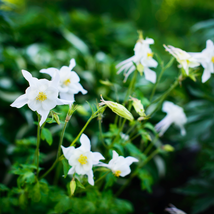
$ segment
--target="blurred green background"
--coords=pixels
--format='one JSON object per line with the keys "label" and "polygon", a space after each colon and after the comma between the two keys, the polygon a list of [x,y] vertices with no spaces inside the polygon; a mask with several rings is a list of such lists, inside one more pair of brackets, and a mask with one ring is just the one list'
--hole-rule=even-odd
{"label": "blurred green background", "polygon": [[[35,127],[31,124],[35,115],[26,107],[19,109],[13,109],[9,107],[16,97],[22,94],[28,83],[22,78],[21,70],[25,69],[31,72],[35,77],[43,77],[38,72],[41,68],[55,67],[59,68],[63,65],[68,65],[71,58],[75,58],[77,63],[75,70],[81,78],[81,84],[89,91],[86,96],[78,95],[77,102],[85,105],[85,100],[96,102],[100,94],[115,96],[112,89],[102,85],[99,80],[108,80],[116,83],[119,89],[123,88],[122,75],[116,76],[115,64],[133,55],[133,48],[138,37],[137,30],[143,30],[144,36],[154,38],[155,42],[151,49],[160,56],[166,63],[170,58],[169,54],[164,51],[163,44],[176,46],[189,52],[200,51],[205,48],[206,39],[214,40],[214,5],[213,0],[117,0],[114,1],[104,0],[81,1],[77,0],[45,0],[41,1],[31,0],[5,0],[0,2],[0,128],[0,140],[1,182],[7,184],[8,176],[7,172],[16,157],[10,152],[13,148],[15,140],[35,133]],[[178,151],[166,157],[166,175],[160,179],[154,179],[153,193],[149,194],[144,191],[138,192],[136,190],[140,183],[133,184],[133,190],[123,197],[131,201],[137,213],[163,213],[164,209],[170,202],[189,213],[213,213],[214,196],[213,173],[214,166],[213,161],[214,136],[212,132],[214,125],[214,81],[213,77],[202,86],[200,75],[195,83],[186,79],[182,87],[177,88],[168,99],[184,107],[189,120],[186,137],[182,137],[172,127],[161,140],[166,143],[171,143]],[[178,72],[176,62],[173,67],[167,72],[157,90],[160,94],[166,90],[173,81]],[[139,95],[149,97],[153,85],[140,80],[138,84]],[[71,133],[75,137],[77,124],[84,124],[88,115],[73,119]],[[164,114],[160,112],[151,120],[154,124],[163,118]],[[86,133],[93,137],[93,123]],[[104,129],[108,129],[107,123]]]}

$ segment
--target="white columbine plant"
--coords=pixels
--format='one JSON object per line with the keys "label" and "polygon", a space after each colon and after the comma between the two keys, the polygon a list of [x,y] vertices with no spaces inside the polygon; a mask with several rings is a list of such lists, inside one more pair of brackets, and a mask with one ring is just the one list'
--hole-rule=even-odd
{"label": "white columbine plant", "polygon": [[140,37],[136,44],[134,48],[134,56],[131,57],[119,63],[116,67],[117,68],[119,68],[117,74],[122,73],[120,72],[124,71],[124,75],[125,77],[124,81],[125,83],[128,77],[136,68],[134,64],[135,63],[137,67],[137,70],[140,72],[141,76],[144,71],[145,75],[145,79],[146,79],[151,82],[154,83],[156,82],[156,73],[150,69],[149,68],[149,67],[153,67],[156,68],[158,64],[153,58],[153,54],[152,51],[149,46],[150,44],[154,44],[154,40],[150,38],[143,39],[142,34],[140,34]]}
{"label": "white columbine plant", "polygon": [[101,166],[103,166],[109,168],[117,178],[118,177],[120,176],[123,177],[127,175],[131,172],[130,165],[134,162],[138,162],[138,159],[137,159],[133,157],[129,156],[125,158],[123,156],[119,156],[117,152],[115,151],[113,151],[113,157],[109,162],[108,164],[102,163],[98,164]]}
{"label": "white columbine plant", "polygon": [[179,127],[181,131],[181,135],[185,135],[186,133],[184,126],[184,125],[187,121],[186,115],[185,114],[183,110],[184,109],[180,107],[171,102],[167,101],[166,100],[163,104],[162,111],[167,113],[167,114],[155,127],[161,137],[169,127],[170,125],[174,123],[175,125]]}
{"label": "white columbine plant", "polygon": [[40,70],[41,73],[46,73],[50,75],[53,79],[53,77],[57,72],[59,74],[60,78],[58,86],[59,94],[60,94],[60,98],[74,102],[75,101],[74,96],[74,94],[76,94],[80,92],[83,94],[86,94],[87,92],[82,86],[79,82],[80,80],[79,76],[73,71],[71,70],[75,67],[76,63],[74,59],[71,59],[70,61],[70,65],[68,66],[64,66],[59,70],[55,68],[51,68],[45,69]]}
{"label": "white columbine plant", "polygon": [[77,148],[74,148],[73,146],[65,148],[66,147],[61,146],[62,148],[63,153],[65,157],[68,160],[69,164],[73,167],[69,170],[68,174],[74,175],[72,174],[76,173],[80,175],[87,175],[88,177],[88,182],[92,185],[94,185],[93,173],[92,168],[93,166],[98,164],[100,159],[106,159],[98,152],[91,152],[91,147],[89,138],[84,134],[82,134],[80,138],[81,146]]}
{"label": "white columbine plant", "polygon": [[22,70],[22,73],[25,79],[29,82],[29,86],[26,90],[25,94],[22,95],[17,98],[10,106],[20,108],[26,104],[27,104],[32,111],[37,111],[38,114],[41,115],[40,126],[44,123],[48,116],[50,110],[54,108],[56,105],[71,104],[71,102],[67,100],[63,100],[58,98],[58,88],[56,87],[59,83],[59,75],[56,73],[51,81],[44,79],[38,79],[32,76],[28,71]]}
{"label": "white columbine plant", "polygon": [[183,68],[188,76],[189,74],[189,68],[193,68],[198,66],[200,65],[195,58],[194,58],[188,53],[178,48],[176,48],[172,46],[168,45],[169,46],[164,45],[164,46],[166,50],[167,51],[175,57],[179,64],[178,68]]}
{"label": "white columbine plant", "polygon": [[206,82],[211,76],[211,73],[214,73],[214,45],[212,41],[211,40],[207,40],[206,43],[206,48],[200,53],[188,53],[191,55],[203,66],[204,70],[202,77],[202,83]]}

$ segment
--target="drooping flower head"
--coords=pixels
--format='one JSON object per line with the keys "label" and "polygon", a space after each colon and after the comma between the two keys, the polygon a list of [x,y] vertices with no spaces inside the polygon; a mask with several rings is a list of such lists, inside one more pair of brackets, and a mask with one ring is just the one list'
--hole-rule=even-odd
{"label": "drooping flower head", "polygon": [[97,165],[101,159],[106,159],[98,152],[91,152],[91,147],[89,138],[84,134],[82,134],[80,138],[81,146],[77,148],[72,147],[68,147],[66,148],[62,146],[62,150],[65,157],[68,160],[69,164],[73,167],[69,170],[68,174],[72,174],[76,173],[80,175],[87,175],[88,177],[88,182],[92,185],[94,185],[93,174],[93,173],[92,169],[93,165]]}
{"label": "drooping flower head", "polygon": [[200,53],[188,53],[192,56],[203,66],[204,70],[202,77],[202,83],[206,82],[211,76],[211,73],[214,73],[214,45],[212,41],[211,40],[207,40],[206,43],[206,48]]}
{"label": "drooping flower head", "polygon": [[194,58],[188,53],[178,48],[172,47],[174,46],[168,45],[169,46],[164,45],[164,46],[166,50],[167,51],[175,57],[179,64],[179,67],[182,67],[185,71],[188,76],[189,74],[189,68],[193,68],[199,66],[199,64],[195,58]]}
{"label": "drooping flower head", "polygon": [[29,82],[29,86],[26,90],[25,94],[22,95],[15,100],[10,106],[20,108],[26,104],[27,104],[32,111],[36,111],[41,115],[40,126],[44,123],[48,116],[50,110],[54,108],[56,105],[71,104],[71,102],[66,100],[59,99],[58,96],[58,87],[55,87],[58,85],[59,81],[59,75],[56,73],[51,81],[44,79],[38,79],[32,76],[28,71],[22,70],[22,73],[25,79]]}
{"label": "drooping flower head", "polygon": [[80,80],[79,76],[73,71],[71,70],[75,67],[76,63],[74,59],[71,59],[70,61],[70,65],[68,66],[64,66],[59,70],[55,68],[51,68],[45,69],[40,70],[41,73],[46,73],[50,75],[52,79],[56,72],[57,73],[59,74],[59,83],[58,87],[60,96],[60,98],[74,102],[75,101],[74,96],[74,94],[76,94],[80,92],[83,94],[86,94],[87,92],[82,86],[79,82]]}
{"label": "drooping flower head", "polygon": [[169,212],[171,214],[187,214],[185,212],[175,207],[174,205],[170,204],[170,208],[166,208],[165,211]]}
{"label": "drooping flower head", "polygon": [[153,67],[156,68],[158,64],[153,58],[153,54],[151,49],[149,46],[150,44],[154,44],[154,40],[150,38],[147,38],[144,40],[141,33],[140,34],[139,39],[136,44],[134,48],[134,56],[131,57],[123,61],[116,66],[116,68],[119,68],[117,74],[122,73],[120,72],[124,71],[124,75],[125,77],[124,81],[125,83],[128,77],[136,68],[133,62],[137,65],[137,70],[140,72],[141,76],[144,71],[145,75],[145,78],[149,81],[153,83],[157,82],[156,81],[156,73],[150,69],[149,68],[149,67]]}
{"label": "drooping flower head", "polygon": [[181,131],[181,135],[185,135],[186,133],[185,128],[184,130],[184,125],[187,121],[186,115],[185,114],[183,110],[184,109],[180,107],[171,102],[167,101],[166,100],[163,104],[162,111],[167,113],[167,114],[155,127],[157,131],[158,131],[160,136],[164,134],[167,129],[168,129],[170,125],[174,123],[175,125],[179,127]]}
{"label": "drooping flower head", "polygon": [[131,172],[130,165],[134,162],[138,162],[138,159],[137,159],[133,157],[129,156],[125,158],[123,156],[119,156],[117,152],[115,151],[113,151],[113,157],[109,162],[108,164],[102,163],[98,165],[103,166],[109,168],[117,178],[118,177],[120,176],[123,177],[127,175]]}

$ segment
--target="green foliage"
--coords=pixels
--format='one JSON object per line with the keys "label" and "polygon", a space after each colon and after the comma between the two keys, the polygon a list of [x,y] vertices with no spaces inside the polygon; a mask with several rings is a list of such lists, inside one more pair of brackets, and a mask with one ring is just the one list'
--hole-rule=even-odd
{"label": "green foliage", "polygon": [[41,135],[41,139],[46,141],[50,146],[52,145],[53,141],[52,135],[49,129],[45,128],[42,128]]}

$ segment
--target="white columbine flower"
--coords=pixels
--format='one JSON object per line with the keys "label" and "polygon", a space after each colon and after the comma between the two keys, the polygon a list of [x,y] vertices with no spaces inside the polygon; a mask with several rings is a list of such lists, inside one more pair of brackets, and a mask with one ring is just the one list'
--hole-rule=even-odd
{"label": "white columbine flower", "polygon": [[125,158],[123,156],[119,156],[116,151],[113,151],[113,157],[109,162],[108,164],[102,163],[99,164],[99,166],[103,166],[109,168],[117,178],[118,177],[120,176],[123,177],[127,175],[131,172],[130,165],[134,162],[138,162],[138,159],[137,159],[133,157],[129,156]]}
{"label": "white columbine flower", "polygon": [[169,127],[172,123],[173,123],[181,129],[181,135],[185,135],[186,133],[185,128],[184,130],[184,125],[187,121],[186,115],[185,114],[183,110],[184,109],[180,107],[171,102],[167,101],[166,100],[163,104],[162,111],[167,113],[167,114],[155,127],[157,131],[158,131],[160,136],[164,134],[165,132]]}
{"label": "white columbine flower", "polygon": [[76,94],[80,92],[83,94],[86,94],[87,92],[82,86],[79,82],[80,80],[79,76],[73,71],[71,70],[75,67],[76,63],[74,59],[72,59],[71,58],[69,68],[68,66],[64,66],[59,70],[55,68],[51,68],[45,69],[40,70],[41,73],[46,73],[50,75],[53,79],[53,77],[55,73],[59,73],[60,78],[58,87],[60,96],[60,98],[74,102],[74,94]]}
{"label": "white columbine flower", "polygon": [[189,74],[189,68],[193,68],[199,66],[199,64],[195,58],[194,58],[188,53],[178,48],[176,48],[172,46],[168,45],[169,46],[164,45],[164,46],[166,50],[167,51],[174,56],[180,65],[179,66],[179,67],[183,67],[183,68],[185,71],[188,76]]}
{"label": "white columbine flower", "polygon": [[93,165],[97,165],[101,159],[106,159],[98,152],[92,152],[90,151],[91,147],[89,138],[84,134],[82,134],[80,138],[81,146],[77,148],[72,147],[68,147],[66,148],[62,146],[62,150],[65,157],[68,160],[69,164],[73,167],[69,170],[68,174],[72,174],[76,173],[82,175],[87,175],[88,177],[88,182],[92,185],[94,185],[93,174],[93,173],[92,169]]}
{"label": "white columbine flower", "polygon": [[137,41],[137,42],[134,48],[134,56],[131,57],[123,61],[116,66],[116,68],[119,68],[117,74],[122,73],[120,72],[124,71],[124,75],[125,77],[124,81],[125,83],[128,77],[136,68],[134,64],[133,65],[133,61],[137,66],[138,71],[142,74],[144,71],[145,75],[145,79],[146,79],[151,82],[154,83],[156,82],[156,73],[150,69],[149,68],[149,67],[153,67],[156,68],[158,64],[152,57],[153,57],[153,54],[149,46],[150,44],[154,44],[154,40],[150,38],[146,38],[145,40],[141,38]]}
{"label": "white columbine flower", "polygon": [[200,53],[188,53],[192,56],[203,66],[204,70],[204,72],[202,76],[202,81],[203,83],[207,81],[211,76],[211,73],[214,73],[214,45],[212,41],[211,40],[207,40],[206,43],[206,48]]}
{"label": "white columbine flower", "polygon": [[26,104],[27,104],[32,111],[36,111],[41,115],[40,126],[44,123],[48,116],[50,110],[54,108],[56,105],[71,104],[71,102],[64,100],[58,98],[58,89],[56,86],[59,82],[59,75],[57,74],[53,77],[52,81],[51,81],[44,79],[38,79],[32,76],[28,71],[22,70],[22,73],[24,77],[29,83],[30,86],[27,88],[25,94],[22,95],[17,98],[10,106],[20,108]]}

